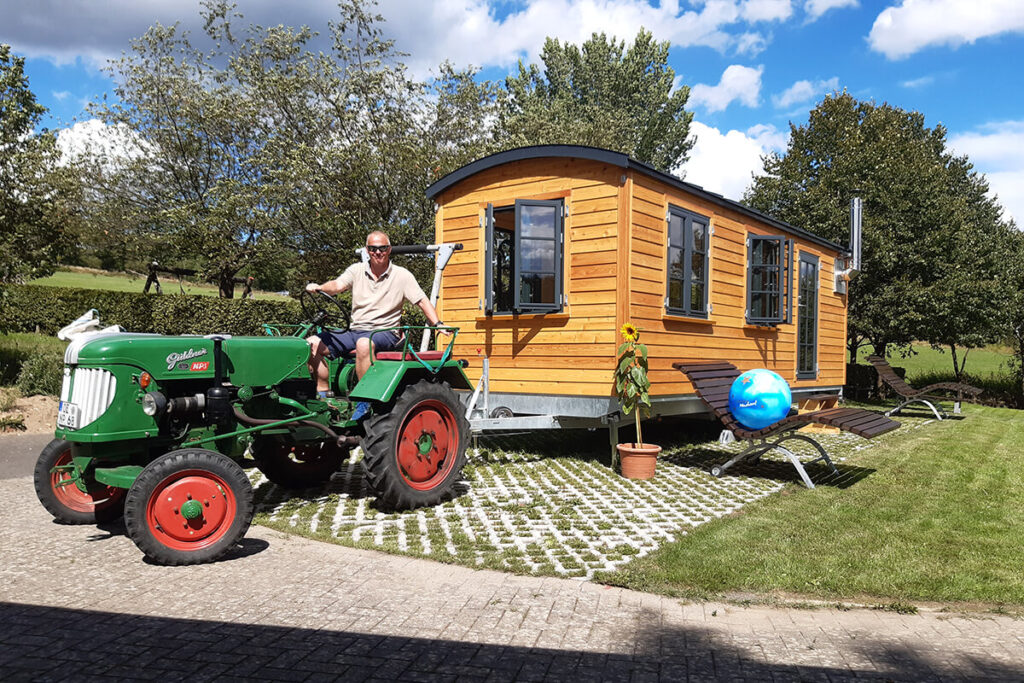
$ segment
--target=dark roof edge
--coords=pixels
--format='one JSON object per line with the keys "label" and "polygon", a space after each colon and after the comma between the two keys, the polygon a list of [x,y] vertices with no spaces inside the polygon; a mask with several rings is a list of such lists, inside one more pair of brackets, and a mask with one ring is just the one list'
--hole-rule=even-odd
{"label": "dark roof edge", "polygon": [[511,162],[549,157],[576,158],[589,160],[637,170],[655,179],[699,197],[719,206],[730,209],[843,254],[851,253],[848,247],[828,240],[806,230],[777,219],[725,197],[633,159],[622,153],[594,147],[571,145],[539,145],[512,149],[490,155],[472,162],[442,177],[427,188],[426,194],[429,199],[434,199],[442,192],[465,179],[485,170]]}

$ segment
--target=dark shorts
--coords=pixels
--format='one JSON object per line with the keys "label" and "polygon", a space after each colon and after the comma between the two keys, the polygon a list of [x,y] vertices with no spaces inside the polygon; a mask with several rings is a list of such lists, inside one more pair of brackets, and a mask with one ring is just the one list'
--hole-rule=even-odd
{"label": "dark shorts", "polygon": [[329,350],[331,358],[343,358],[356,348],[357,339],[371,337],[376,352],[397,350],[401,344],[400,333],[395,330],[377,331],[367,330],[363,331],[355,330],[347,330],[343,331],[337,330],[323,329],[318,335]]}

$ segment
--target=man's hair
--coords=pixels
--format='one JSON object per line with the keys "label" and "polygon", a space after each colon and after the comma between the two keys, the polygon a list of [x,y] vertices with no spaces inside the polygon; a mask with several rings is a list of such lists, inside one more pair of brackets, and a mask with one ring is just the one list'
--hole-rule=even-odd
{"label": "man's hair", "polygon": [[390,240],[387,234],[382,231],[374,231],[369,233],[366,240],[368,246],[369,245],[370,239],[375,236],[383,237],[389,247],[390,245]]}

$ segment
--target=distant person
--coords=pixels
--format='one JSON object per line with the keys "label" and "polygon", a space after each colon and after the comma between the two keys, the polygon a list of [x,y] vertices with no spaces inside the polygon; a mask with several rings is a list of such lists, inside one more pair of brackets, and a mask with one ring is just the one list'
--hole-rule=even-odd
{"label": "distant person", "polygon": [[[420,307],[430,324],[436,326],[442,325],[435,309],[409,270],[390,262],[391,244],[385,232],[375,231],[367,235],[366,248],[369,258],[367,263],[359,262],[352,264],[336,279],[320,284],[310,283],[305,287],[308,292],[322,291],[333,296],[348,290],[352,291],[351,328],[343,332],[324,328],[321,333],[307,338],[311,350],[309,364],[311,375],[316,376],[318,394],[325,398],[329,389],[329,377],[325,357],[344,358],[354,349],[356,353],[356,374],[360,379],[370,366],[372,352],[396,350],[402,343],[400,330],[376,331],[400,326],[403,303],[407,301]],[[360,401],[351,418],[357,420],[366,416],[370,405]]]}

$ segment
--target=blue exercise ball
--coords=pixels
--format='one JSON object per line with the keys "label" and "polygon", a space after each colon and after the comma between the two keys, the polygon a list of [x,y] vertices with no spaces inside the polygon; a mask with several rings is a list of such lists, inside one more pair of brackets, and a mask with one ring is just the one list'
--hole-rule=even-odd
{"label": "blue exercise ball", "polygon": [[743,373],[732,383],[729,395],[729,408],[734,417],[745,427],[752,430],[759,430],[771,425],[785,417],[791,409],[792,397],[790,388],[785,380],[775,372],[765,369],[755,369]]}

